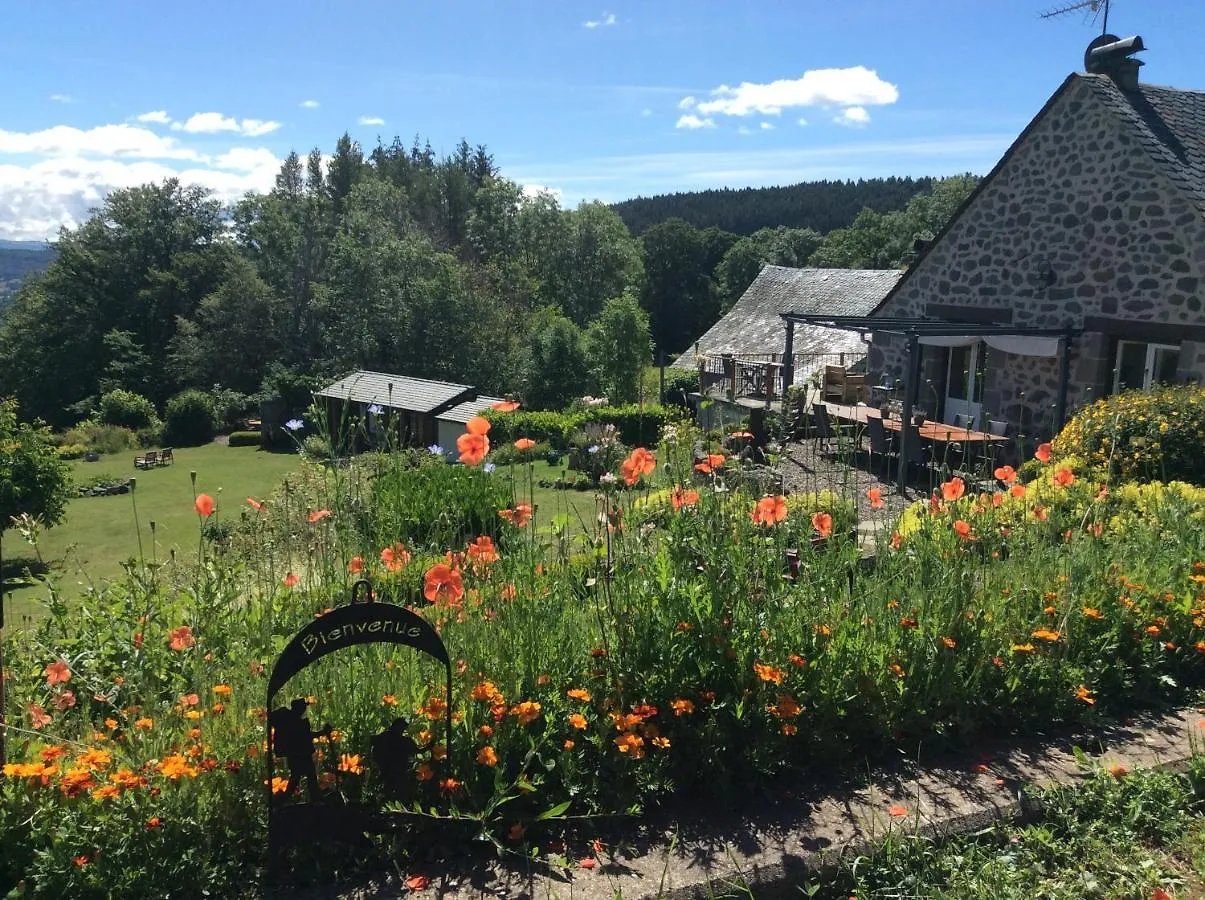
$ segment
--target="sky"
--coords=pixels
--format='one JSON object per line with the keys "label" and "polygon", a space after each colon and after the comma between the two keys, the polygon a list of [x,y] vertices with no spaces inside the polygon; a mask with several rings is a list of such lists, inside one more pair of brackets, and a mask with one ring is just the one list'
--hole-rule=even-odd
{"label": "sky", "polygon": [[[288,0],[158,0],[4,0],[0,13],[0,239],[41,240],[79,223],[113,189],[174,176],[209,187],[225,200],[268,189],[287,152],[329,151],[345,130],[367,151],[398,136],[408,145],[418,134],[442,154],[462,139],[487,146],[504,174],[532,190],[550,189],[566,204],[714,187],[764,186],[819,179],[986,173],[1068,74],[1082,68],[1084,47],[1101,29],[1086,11],[1044,21],[1040,13],[1075,0],[472,0]],[[1152,83],[1205,90],[1199,43],[1205,31],[1205,4],[1197,0],[1113,0],[1108,30],[1121,36],[1141,33],[1148,48],[1142,78]]]}

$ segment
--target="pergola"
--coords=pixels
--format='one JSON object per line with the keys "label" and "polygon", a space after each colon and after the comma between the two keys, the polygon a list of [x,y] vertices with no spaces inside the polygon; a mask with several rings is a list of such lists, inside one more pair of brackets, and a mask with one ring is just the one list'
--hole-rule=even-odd
{"label": "pergola", "polygon": [[[920,345],[957,346],[981,340],[1007,352],[1023,355],[1058,356],[1060,363],[1059,390],[1055,413],[1056,428],[1061,428],[1065,420],[1070,369],[1070,345],[1081,329],[1022,327],[996,323],[961,323],[913,317],[833,316],[787,312],[780,314],[786,326],[783,386],[784,394],[793,381],[794,328],[796,324],[868,333],[881,333],[901,336],[907,339],[907,359],[902,406],[902,422],[911,422],[913,409],[917,402],[921,371]],[[904,427],[900,431],[902,459],[909,459],[910,428]],[[899,486],[902,491],[906,480],[906,466],[900,465]]]}

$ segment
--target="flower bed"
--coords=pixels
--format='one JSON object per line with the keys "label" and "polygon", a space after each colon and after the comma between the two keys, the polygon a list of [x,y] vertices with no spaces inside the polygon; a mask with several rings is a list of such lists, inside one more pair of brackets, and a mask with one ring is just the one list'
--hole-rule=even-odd
{"label": "flower bed", "polygon": [[[1202,682],[1205,641],[1205,491],[1184,485],[1104,485],[1076,459],[1050,463],[1024,486],[1002,467],[999,491],[971,496],[956,478],[879,539],[885,550],[851,582],[859,548],[846,536],[853,510],[837,497],[758,497],[730,488],[735,461],[713,451],[696,464],[693,432],[681,427],[654,454],[637,447],[602,485],[596,529],[575,543],[538,533],[520,491],[475,537],[451,546],[405,546],[372,531],[354,469],[308,473],[272,499],[247,506],[221,547],[202,544],[195,571],[149,570],[86,598],[78,610],[52,604],[48,618],[12,642],[9,710],[21,715],[0,789],[0,889],[23,877],[44,894],[171,892],[184,879],[230,894],[255,876],[264,854],[266,673],[289,636],[346,598],[350,579],[368,575],[381,599],[411,605],[437,627],[454,660],[453,732],[445,734],[441,671],[406,652],[364,646],[324,659],[290,682],[288,695],[307,697],[311,721],[336,727],[319,745],[321,786],[351,799],[375,797],[382,787],[368,756],[370,739],[402,714],[419,751],[406,803],[423,814],[460,815],[503,848],[517,848],[558,817],[622,813],[682,791],[722,801],[747,794],[754,783],[931,739],[964,740],[987,732],[1083,721]],[[488,431],[478,424],[459,450],[477,465],[488,458]],[[196,501],[201,522],[224,514],[204,495]],[[656,471],[666,479],[663,491],[640,488]]]}

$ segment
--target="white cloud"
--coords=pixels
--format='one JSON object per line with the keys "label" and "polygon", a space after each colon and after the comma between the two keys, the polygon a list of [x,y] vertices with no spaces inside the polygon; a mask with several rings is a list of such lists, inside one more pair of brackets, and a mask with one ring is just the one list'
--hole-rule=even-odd
{"label": "white cloud", "polygon": [[641,116],[646,118],[653,116],[653,110],[649,108],[644,108],[641,112]]}
{"label": "white cloud", "polygon": [[737,128],[737,134],[748,136],[753,134],[753,131],[746,126],[742,125]]}
{"label": "white cloud", "polygon": [[385,120],[383,118],[375,116],[361,116],[359,119],[359,124],[369,126],[381,126],[385,124]]}
{"label": "white cloud", "polygon": [[244,172],[251,172],[269,165],[274,171],[279,169],[280,161],[275,154],[264,148],[254,148],[236,147],[212,159],[213,168],[233,170]]}
{"label": "white cloud", "polygon": [[681,110],[688,110],[693,108],[696,103],[696,98],[693,96],[686,96],[681,99],[678,104],[678,108]]}
{"label": "white cloud", "polygon": [[203,156],[194,150],[182,146],[173,138],[158,135],[148,129],[126,124],[110,124],[84,130],[72,126],[60,125],[36,132],[11,132],[0,129],[0,154],[27,154],[57,157],[88,155],[153,159],[202,160]]}
{"label": "white cloud", "polygon": [[776,127],[771,123],[763,120],[760,124],[760,128],[763,130],[772,130]]}
{"label": "white cloud", "polygon": [[534,199],[542,195],[547,194],[560,202],[563,195],[562,190],[535,183],[526,183],[521,186],[522,196],[527,199]]}
{"label": "white cloud", "polygon": [[833,120],[837,124],[849,127],[863,127],[870,122],[870,116],[865,108],[858,106],[853,106],[841,111]]}
{"label": "white cloud", "polygon": [[210,134],[227,132],[240,133],[250,137],[258,137],[275,131],[281,127],[281,123],[275,121],[252,119],[239,120],[216,112],[195,113],[184,122],[172,122],[171,126],[173,130],[194,134]]}
{"label": "white cloud", "polygon": [[685,129],[694,130],[715,127],[715,122],[710,118],[701,118],[692,114],[687,114],[680,117],[677,121],[675,127],[679,129]]}
{"label": "white cloud", "polygon": [[76,99],[69,95],[56,93],[51,95],[48,99],[54,102],[66,104],[74,103]]}
{"label": "white cloud", "polygon": [[319,107],[319,102],[311,99],[303,100],[299,105],[303,108],[310,109],[314,109]]}
{"label": "white cloud", "polygon": [[802,127],[806,127],[808,125],[808,121],[802,117],[797,120],[797,124]]}
{"label": "white cloud", "polygon": [[146,123],[150,123],[167,125],[172,123],[172,120],[166,111],[162,110],[146,112],[135,117],[136,121]]}
{"label": "white cloud", "polygon": [[782,79],[764,84],[745,82],[736,87],[722,85],[711,92],[711,98],[698,104],[698,111],[705,115],[715,114],[741,116],[757,113],[765,115],[780,115],[783,109],[816,106],[855,106],[891,104],[898,100],[899,92],[896,86],[880,78],[875,71],[862,66],[840,69],[819,69],[806,71],[799,79]]}
{"label": "white cloud", "polygon": [[605,13],[601,19],[593,20],[588,20],[583,22],[583,26],[588,29],[594,29],[600,27],[614,26],[616,23],[616,16],[612,13]]}
{"label": "white cloud", "polygon": [[240,131],[238,121],[232,117],[228,117],[216,112],[207,112],[205,113],[196,113],[183,123],[177,122],[172,123],[173,130],[184,131],[190,133],[205,133],[236,132]]}

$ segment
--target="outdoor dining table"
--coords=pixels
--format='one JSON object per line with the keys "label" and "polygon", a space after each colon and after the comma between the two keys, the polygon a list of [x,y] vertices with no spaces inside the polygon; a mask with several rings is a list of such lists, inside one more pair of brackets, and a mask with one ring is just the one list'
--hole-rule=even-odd
{"label": "outdoor dining table", "polygon": [[[989,444],[1006,442],[1008,437],[955,426],[940,422],[925,420],[918,428],[919,436],[925,440],[937,443]],[[849,405],[826,403],[829,415],[839,421],[851,424],[865,424],[868,418],[882,418],[879,410],[863,405]],[[897,432],[901,431],[902,422],[895,418],[882,419],[884,427],[888,430]]]}

